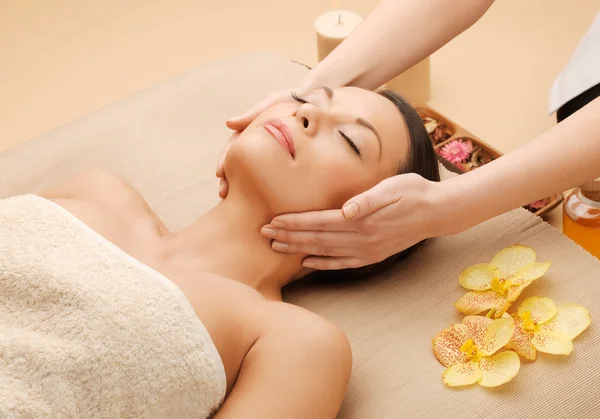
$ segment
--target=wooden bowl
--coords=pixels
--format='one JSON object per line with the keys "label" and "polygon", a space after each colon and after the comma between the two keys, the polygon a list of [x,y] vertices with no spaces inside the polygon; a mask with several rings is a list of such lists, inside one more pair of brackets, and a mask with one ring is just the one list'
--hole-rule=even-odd
{"label": "wooden bowl", "polygon": [[[473,137],[464,136],[462,137],[454,137],[434,147],[440,160],[448,163],[455,167],[449,169],[461,174],[475,169],[487,163],[496,159],[502,155],[500,152],[483,142]],[[471,143],[473,150],[467,160],[461,163],[454,164],[443,157],[441,153],[445,146],[456,141]]]}
{"label": "wooden bowl", "polygon": [[[476,169],[476,167],[471,167],[460,164],[455,164],[449,161],[440,155],[440,151],[447,145],[456,140],[463,141],[467,140],[472,142],[474,150],[480,150],[494,159],[501,157],[503,154],[451,120],[442,115],[438,112],[427,106],[421,106],[416,108],[420,115],[433,118],[445,124],[451,128],[452,135],[444,141],[436,144],[433,139],[434,147],[439,162],[450,171],[460,174]],[[530,204],[522,207],[541,217],[561,204],[564,199],[562,192],[546,198],[543,207],[537,208],[531,208]]]}
{"label": "wooden bowl", "polygon": [[[425,122],[425,118],[431,118],[439,123],[436,129],[432,132],[428,129],[428,132],[433,145],[435,146],[445,141],[455,135],[456,131],[456,125],[438,113],[434,111],[430,108],[423,107],[419,107],[415,109],[420,115],[422,120]],[[439,130],[444,131],[444,136],[447,135],[448,137],[440,140],[436,138],[436,134]],[[425,124],[427,129],[428,128],[427,124]]]}
{"label": "wooden bowl", "polygon": [[565,196],[561,193],[559,193],[545,199],[546,203],[543,207],[539,208],[531,208],[528,206],[523,207],[536,215],[541,216],[551,211],[563,202]]}

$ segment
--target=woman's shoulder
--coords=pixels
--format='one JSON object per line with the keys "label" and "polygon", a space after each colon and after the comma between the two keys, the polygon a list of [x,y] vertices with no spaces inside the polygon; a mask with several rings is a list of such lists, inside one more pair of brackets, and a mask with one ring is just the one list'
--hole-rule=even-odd
{"label": "woman's shoulder", "polygon": [[112,207],[126,205],[138,204],[143,198],[127,180],[118,174],[99,168],[95,168],[88,170],[82,171],[73,175],[45,190],[40,193],[41,196],[48,199],[77,199],[92,202],[104,206]]}
{"label": "woman's shoulder", "polygon": [[152,210],[142,196],[126,179],[119,175],[102,169],[93,169],[80,172],[37,194],[61,206],[101,235],[126,251],[131,251],[126,245],[132,242],[131,238],[152,237],[158,232],[162,234],[167,229]]}
{"label": "woman's shoulder", "polygon": [[343,330],[337,325],[330,321],[316,314],[305,309],[291,304],[278,302],[272,304],[270,319],[267,323],[270,325],[270,330],[266,333],[271,333],[298,345],[298,350],[304,353],[308,350],[312,350],[319,355],[329,354],[347,358],[351,362],[351,348],[347,337]]}
{"label": "woman's shoulder", "polygon": [[327,320],[299,307],[283,303],[269,302],[268,317],[265,328],[246,356],[237,382],[232,393],[234,402],[239,402],[239,394],[246,394],[253,399],[261,394],[269,394],[269,400],[260,401],[261,405],[269,406],[273,417],[290,417],[290,410],[297,414],[301,411],[303,417],[333,417],[339,409],[350,379],[352,367],[352,353],[347,337],[339,327]]}
{"label": "woman's shoulder", "polygon": [[162,230],[164,226],[143,197],[133,186],[129,181],[119,174],[100,168],[94,168],[76,174],[43,191],[39,195],[45,198],[62,203],[66,200],[74,200],[90,204],[119,215],[133,215],[150,216]]}
{"label": "woman's shoulder", "polygon": [[352,357],[348,341],[341,329],[330,322],[301,308],[279,302],[267,301],[264,307],[257,306],[254,312],[260,315],[261,332],[246,354],[233,388],[223,407],[219,413],[226,417],[242,417],[250,411],[254,417],[278,418],[283,417],[334,417],[339,409],[349,382],[352,368]]}

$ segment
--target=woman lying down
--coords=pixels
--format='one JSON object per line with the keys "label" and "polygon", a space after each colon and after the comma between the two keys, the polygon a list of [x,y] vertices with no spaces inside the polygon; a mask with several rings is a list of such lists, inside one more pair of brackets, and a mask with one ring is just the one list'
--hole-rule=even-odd
{"label": "woman lying down", "polygon": [[267,109],[240,136],[227,153],[225,167],[230,188],[227,198],[184,230],[171,233],[136,190],[116,175],[96,170],[82,173],[40,194],[12,197],[0,201],[0,417],[206,418],[334,418],[341,404],[351,373],[351,350],[343,331],[307,310],[282,302],[281,288],[310,272],[302,268],[302,254],[282,255],[273,250],[259,230],[277,214],[339,208],[345,201],[397,173],[414,172],[430,180],[439,180],[438,165],[426,132],[416,111],[389,90],[376,93],[351,87],[337,89],[319,88],[294,103],[280,104]]}

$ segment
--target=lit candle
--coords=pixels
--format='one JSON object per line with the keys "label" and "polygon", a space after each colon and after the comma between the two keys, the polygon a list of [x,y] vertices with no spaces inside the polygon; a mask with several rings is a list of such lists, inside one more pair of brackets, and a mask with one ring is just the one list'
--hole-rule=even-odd
{"label": "lit candle", "polygon": [[334,49],[361,23],[362,19],[359,14],[349,11],[330,11],[318,17],[315,22],[315,26],[317,34],[317,40],[318,60],[321,61]]}

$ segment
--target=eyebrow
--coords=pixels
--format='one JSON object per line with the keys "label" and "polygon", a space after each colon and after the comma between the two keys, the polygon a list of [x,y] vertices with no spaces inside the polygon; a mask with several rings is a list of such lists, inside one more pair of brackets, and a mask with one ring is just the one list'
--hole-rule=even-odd
{"label": "eyebrow", "polygon": [[356,121],[358,124],[363,126],[367,128],[372,131],[375,135],[379,143],[380,149],[380,158],[381,156],[381,152],[382,148],[381,139],[379,134],[375,127],[363,118],[357,118]]}
{"label": "eyebrow", "polygon": [[[356,119],[356,123],[360,125],[365,127],[373,132],[377,139],[379,143],[379,160],[381,157],[382,151],[382,147],[381,138],[376,128],[370,123],[364,119],[360,117]],[[317,88],[324,90],[330,100],[333,99],[334,93],[333,95],[333,90],[329,87],[325,86],[321,86]]]}
{"label": "eyebrow", "polygon": [[330,100],[333,98],[333,90],[329,87],[325,86],[321,86],[317,88],[320,89],[324,90]]}

